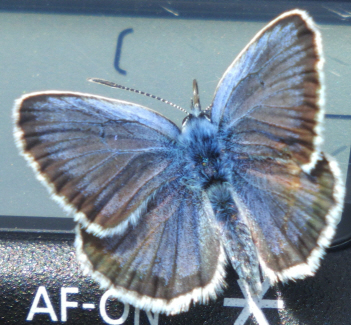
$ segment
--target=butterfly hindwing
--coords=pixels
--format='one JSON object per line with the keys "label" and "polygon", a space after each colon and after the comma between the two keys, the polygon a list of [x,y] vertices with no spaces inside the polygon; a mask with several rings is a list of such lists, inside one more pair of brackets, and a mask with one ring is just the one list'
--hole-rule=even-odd
{"label": "butterfly hindwing", "polygon": [[164,183],[175,177],[174,150],[173,142],[179,134],[179,129],[171,122],[157,113],[138,105],[85,94],[72,93],[48,92],[26,95],[18,101],[15,110],[17,142],[25,156],[37,173],[38,177],[49,187],[55,199],[65,207],[75,212],[76,220],[88,227],[88,231],[102,235],[111,232],[122,232],[129,222],[135,222],[151,194]]}
{"label": "butterfly hindwing", "polygon": [[108,236],[100,238],[88,233],[83,229],[77,228],[77,238],[76,242],[78,257],[87,271],[105,287],[114,290],[114,294],[123,302],[130,303],[139,308],[150,309],[155,312],[163,312],[171,314],[187,310],[191,301],[206,301],[211,297],[215,297],[222,285],[224,274],[224,255],[217,232],[212,219],[213,214],[211,209],[206,208],[199,196],[180,184],[178,180],[174,180],[158,190],[148,204],[144,214],[140,218],[136,225],[130,225],[123,234]]}
{"label": "butterfly hindwing", "polygon": [[339,173],[336,163],[324,157],[316,163],[316,168],[309,174],[305,173],[295,162],[275,161],[260,161],[250,160],[238,166],[233,173],[233,182],[237,185],[235,189],[237,194],[236,201],[240,211],[245,214],[265,273],[273,280],[279,279],[284,280],[291,278],[301,278],[307,275],[311,275],[318,268],[320,260],[334,233],[336,223],[340,215],[342,191],[339,182]]}

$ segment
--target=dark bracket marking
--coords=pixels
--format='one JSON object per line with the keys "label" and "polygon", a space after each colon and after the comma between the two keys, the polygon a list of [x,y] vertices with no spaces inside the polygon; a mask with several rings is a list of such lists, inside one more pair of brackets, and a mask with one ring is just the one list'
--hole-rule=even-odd
{"label": "dark bracket marking", "polygon": [[133,29],[131,28],[130,28],[123,30],[119,35],[117,41],[116,53],[114,62],[114,66],[117,71],[118,72],[123,75],[126,75],[127,73],[125,70],[121,69],[119,65],[121,57],[121,52],[123,41],[123,39],[127,34],[132,33],[133,33]]}

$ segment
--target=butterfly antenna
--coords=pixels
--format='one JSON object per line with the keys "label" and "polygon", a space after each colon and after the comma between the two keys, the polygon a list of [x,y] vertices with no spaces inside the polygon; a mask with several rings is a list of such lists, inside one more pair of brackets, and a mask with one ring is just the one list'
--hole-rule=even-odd
{"label": "butterfly antenna", "polygon": [[131,88],[116,84],[112,82],[97,78],[89,78],[88,81],[108,86],[114,88],[125,90],[143,95],[148,97],[153,98],[169,105],[178,109],[187,114],[189,114],[186,110],[179,106],[175,104],[157,96],[141,91]]}

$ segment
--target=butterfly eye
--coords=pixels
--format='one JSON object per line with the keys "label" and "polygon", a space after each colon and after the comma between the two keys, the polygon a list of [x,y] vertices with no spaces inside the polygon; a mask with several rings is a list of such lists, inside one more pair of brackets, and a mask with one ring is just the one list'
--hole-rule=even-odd
{"label": "butterfly eye", "polygon": [[200,118],[205,118],[209,121],[211,121],[210,117],[206,111],[201,111],[201,113],[199,115]]}

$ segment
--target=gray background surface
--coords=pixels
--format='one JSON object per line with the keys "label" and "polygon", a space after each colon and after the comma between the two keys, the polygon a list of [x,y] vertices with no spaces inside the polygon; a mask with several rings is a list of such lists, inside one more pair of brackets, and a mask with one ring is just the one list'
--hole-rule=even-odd
{"label": "gray background surface", "polygon": [[[188,109],[190,104],[193,77],[199,81],[201,103],[204,107],[210,104],[217,84],[223,73],[235,57],[257,32],[268,22],[184,19],[180,16],[169,19],[61,14],[0,12],[1,39],[0,44],[0,142],[0,216],[44,216],[65,217],[64,213],[55,202],[51,201],[45,188],[36,180],[33,172],[19,154],[12,137],[12,108],[15,99],[27,92],[49,90],[64,90],[84,92],[135,102],[149,107],[160,112],[180,125],[185,114],[160,102],[138,95],[86,82],[87,78],[98,77],[155,94]],[[351,114],[350,100],[351,60],[351,26],[343,24],[319,24],[323,39],[326,62],[325,71],[327,87],[327,114]],[[335,156],[339,162],[345,179],[349,160],[351,136],[351,120],[327,119],[325,127],[325,151]],[[133,28],[133,33],[126,35],[123,42],[120,65],[128,73],[124,76],[118,73],[113,66],[118,34],[127,28]]]}

